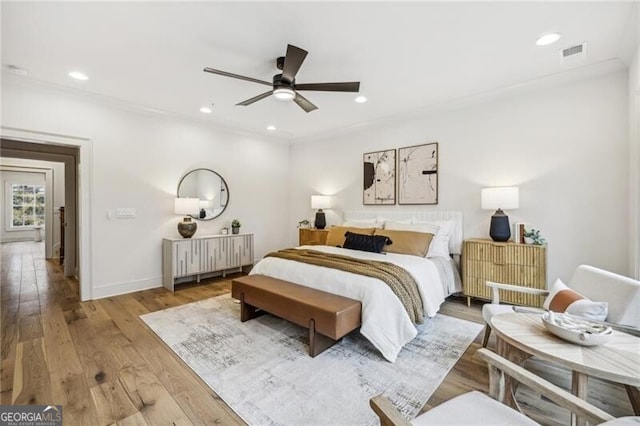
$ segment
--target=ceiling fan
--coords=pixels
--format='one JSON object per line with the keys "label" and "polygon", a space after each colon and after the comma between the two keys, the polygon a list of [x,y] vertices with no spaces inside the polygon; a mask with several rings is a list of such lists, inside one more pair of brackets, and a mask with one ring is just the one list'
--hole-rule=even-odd
{"label": "ceiling fan", "polygon": [[274,75],[272,83],[257,79],[227,72],[207,67],[205,67],[203,71],[224,76],[253,82],[269,86],[273,89],[266,92],[236,104],[237,105],[247,106],[272,95],[278,100],[287,101],[293,100],[298,105],[307,113],[319,108],[297,92],[306,90],[313,91],[354,92],[359,92],[359,82],[312,83],[304,84],[296,84],[295,77],[308,53],[307,51],[292,45],[287,46],[286,56],[277,58],[276,62],[276,66],[282,73]]}

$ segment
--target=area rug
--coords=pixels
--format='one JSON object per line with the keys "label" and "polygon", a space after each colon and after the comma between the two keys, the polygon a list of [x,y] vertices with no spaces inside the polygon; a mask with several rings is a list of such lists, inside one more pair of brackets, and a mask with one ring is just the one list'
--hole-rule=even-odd
{"label": "area rug", "polygon": [[364,425],[377,424],[377,418],[369,406],[369,398],[383,393],[410,419],[416,415],[483,327],[479,324],[439,314],[419,326],[419,335],[402,350],[395,363],[387,362],[372,345],[356,331],[314,359],[308,355],[308,330],[267,314],[244,323],[240,322],[240,307],[229,294],[143,315],[139,317],[249,425]]}

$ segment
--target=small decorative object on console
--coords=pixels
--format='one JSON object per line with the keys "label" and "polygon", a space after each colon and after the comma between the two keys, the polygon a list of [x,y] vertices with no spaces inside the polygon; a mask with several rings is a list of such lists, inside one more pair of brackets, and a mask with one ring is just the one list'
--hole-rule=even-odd
{"label": "small decorative object on console", "polygon": [[527,244],[540,245],[544,245],[546,244],[546,240],[541,236],[540,231],[533,228],[529,230],[525,230],[523,234],[525,243]]}
{"label": "small decorative object on console", "polygon": [[234,219],[231,224],[232,230],[232,234],[238,234],[240,229],[241,225],[240,221],[238,219]]}
{"label": "small decorative object on console", "polygon": [[298,222],[298,228],[303,229],[309,229],[310,227],[310,221],[306,219],[301,220],[303,221]]}
{"label": "small decorative object on console", "polygon": [[177,197],[174,202],[174,212],[178,215],[185,215],[183,221],[178,223],[177,229],[180,235],[184,238],[191,238],[195,233],[197,229],[197,225],[189,215],[198,213],[200,201],[198,198],[183,198]]}

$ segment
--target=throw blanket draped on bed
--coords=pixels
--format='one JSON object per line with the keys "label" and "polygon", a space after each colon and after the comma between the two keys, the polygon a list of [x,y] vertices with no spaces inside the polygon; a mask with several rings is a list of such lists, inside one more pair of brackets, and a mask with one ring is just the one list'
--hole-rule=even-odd
{"label": "throw blanket draped on bed", "polygon": [[265,257],[274,257],[331,268],[379,279],[386,283],[398,298],[406,310],[412,322],[420,324],[423,322],[424,310],[422,301],[417,284],[411,274],[402,268],[391,263],[354,258],[341,255],[324,253],[316,250],[300,249],[287,249],[267,254]]}

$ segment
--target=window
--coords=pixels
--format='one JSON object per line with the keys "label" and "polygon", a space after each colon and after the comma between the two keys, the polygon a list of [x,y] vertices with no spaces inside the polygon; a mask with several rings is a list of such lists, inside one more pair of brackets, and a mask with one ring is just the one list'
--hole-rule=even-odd
{"label": "window", "polygon": [[44,214],[45,208],[45,195],[44,186],[40,185],[18,184],[11,184],[12,213],[11,218],[11,228],[20,228],[38,226],[43,226],[45,219]]}

